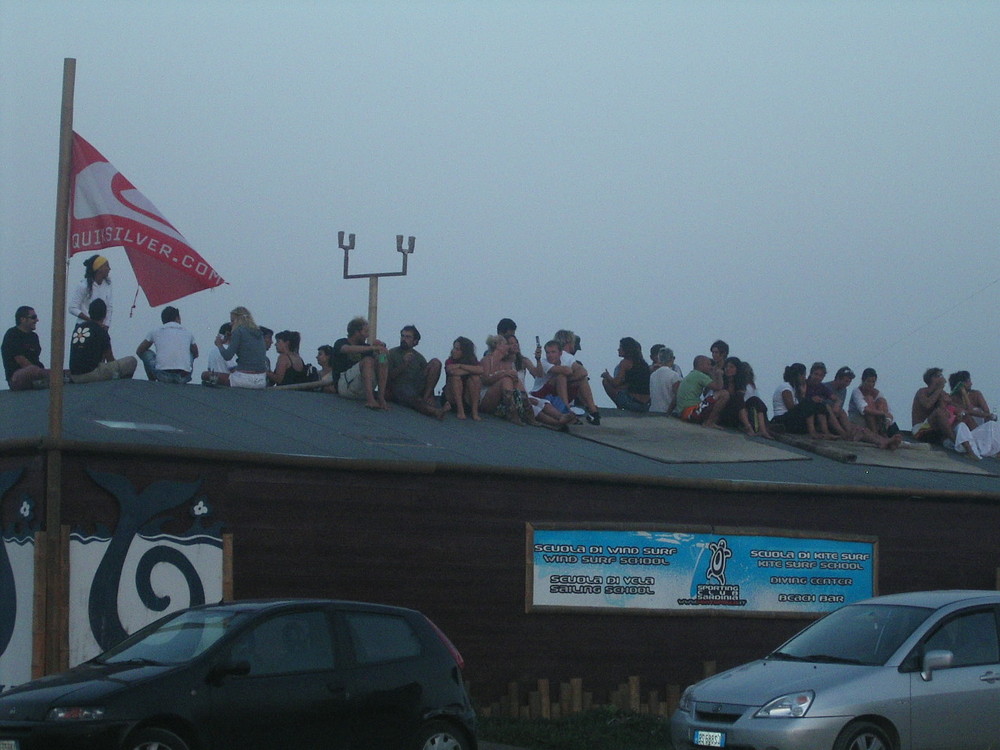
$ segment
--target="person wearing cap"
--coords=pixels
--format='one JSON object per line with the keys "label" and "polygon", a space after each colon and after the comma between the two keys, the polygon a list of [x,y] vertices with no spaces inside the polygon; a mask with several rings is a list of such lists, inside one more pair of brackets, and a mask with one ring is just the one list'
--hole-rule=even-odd
{"label": "person wearing cap", "polygon": [[104,301],[107,312],[102,325],[106,328],[110,327],[113,309],[112,298],[112,285],[109,277],[110,269],[110,262],[102,255],[93,255],[84,261],[85,276],[83,280],[73,289],[69,305],[69,313],[80,321],[87,322],[91,320],[89,313],[89,304],[98,298]]}
{"label": "person wearing cap", "polygon": [[[576,353],[582,349],[580,337],[570,330],[561,329],[554,334],[553,339],[561,346],[560,363],[560,368],[566,376],[567,394],[571,401],[581,402],[586,412],[586,419],[588,423],[596,426],[600,424],[601,418],[589,382],[589,373],[576,358]],[[543,361],[542,365],[546,372],[552,367]]]}

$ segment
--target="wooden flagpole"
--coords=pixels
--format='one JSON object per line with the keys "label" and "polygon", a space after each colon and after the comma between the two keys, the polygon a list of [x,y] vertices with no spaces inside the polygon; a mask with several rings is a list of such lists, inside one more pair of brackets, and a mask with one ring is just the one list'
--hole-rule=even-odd
{"label": "wooden flagpole", "polygon": [[62,436],[63,392],[63,369],[65,354],[67,252],[72,154],[73,113],[76,59],[66,58],[64,62],[60,133],[53,267],[53,287],[51,321],[49,438],[58,442]]}
{"label": "wooden flagpole", "polygon": [[43,637],[45,641],[41,651],[43,657],[42,672],[46,674],[67,668],[68,623],[65,616],[68,574],[64,567],[67,561],[63,551],[65,542],[61,513],[62,478],[63,372],[65,345],[67,254],[72,156],[73,112],[76,59],[66,58],[64,62],[59,151],[59,157],[53,263],[53,284],[51,322],[51,350],[49,392],[49,431],[46,454],[45,535],[44,576],[46,588]]}

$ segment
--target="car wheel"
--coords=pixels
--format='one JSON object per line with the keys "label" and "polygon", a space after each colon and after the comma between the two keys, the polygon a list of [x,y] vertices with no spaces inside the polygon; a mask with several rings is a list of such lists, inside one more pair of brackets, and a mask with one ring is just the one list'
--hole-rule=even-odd
{"label": "car wheel", "polygon": [[866,722],[857,722],[848,725],[841,733],[834,746],[834,750],[894,750],[894,747],[884,730],[874,723]]}
{"label": "car wheel", "polygon": [[424,725],[418,736],[418,740],[415,746],[416,750],[470,750],[471,746],[463,731],[443,721],[431,721]]}
{"label": "car wheel", "polygon": [[175,734],[167,730],[155,728],[140,729],[129,738],[125,745],[125,750],[189,750],[187,743]]}

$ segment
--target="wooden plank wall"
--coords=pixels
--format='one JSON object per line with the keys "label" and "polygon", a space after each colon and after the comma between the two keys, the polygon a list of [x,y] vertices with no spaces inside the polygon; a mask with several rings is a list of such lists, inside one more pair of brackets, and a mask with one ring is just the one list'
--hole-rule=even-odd
{"label": "wooden plank wall", "polygon": [[[721,670],[765,653],[802,627],[808,620],[735,617],[567,613],[525,613],[525,522],[697,524],[872,535],[879,537],[879,593],[936,588],[994,588],[1000,563],[1000,505],[994,502],[860,495],[840,496],[752,491],[728,492],[520,477],[495,473],[414,474],[270,466],[157,459],[66,456],[63,523],[114,526],[116,503],[84,474],[84,467],[125,474],[139,490],[155,480],[202,481],[202,492],[233,538],[233,582],[235,597],[319,596],[377,601],[421,609],[446,631],[466,658],[466,672],[479,705],[488,706],[508,695],[512,684],[526,697],[543,680],[554,686],[581,683],[596,703],[610,703],[623,682],[633,679],[662,700],[705,675],[706,662]],[[178,517],[178,528],[190,520]]]}

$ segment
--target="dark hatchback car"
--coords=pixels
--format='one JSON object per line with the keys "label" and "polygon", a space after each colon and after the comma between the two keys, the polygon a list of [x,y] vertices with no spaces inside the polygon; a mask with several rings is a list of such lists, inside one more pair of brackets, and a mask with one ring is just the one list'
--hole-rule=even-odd
{"label": "dark hatchback car", "polygon": [[23,684],[0,694],[0,750],[161,750],[286,749],[476,750],[475,717],[463,681],[461,656],[441,631],[420,612],[393,607],[340,601],[294,600],[233,602],[191,608],[164,617],[99,656],[68,671]]}

